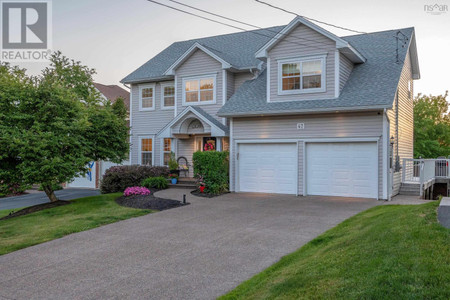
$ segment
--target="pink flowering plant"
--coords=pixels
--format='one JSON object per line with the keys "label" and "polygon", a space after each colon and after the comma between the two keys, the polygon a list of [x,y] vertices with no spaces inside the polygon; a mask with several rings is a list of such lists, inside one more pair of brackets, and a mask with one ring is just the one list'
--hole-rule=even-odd
{"label": "pink flowering plant", "polygon": [[150,195],[151,193],[151,192],[148,188],[139,186],[133,186],[135,187],[130,187],[126,188],[124,192],[124,196],[141,195]]}

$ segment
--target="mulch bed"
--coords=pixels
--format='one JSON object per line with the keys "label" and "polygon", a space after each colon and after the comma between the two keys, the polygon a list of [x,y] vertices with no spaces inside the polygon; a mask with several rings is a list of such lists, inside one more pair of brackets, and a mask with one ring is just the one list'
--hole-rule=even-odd
{"label": "mulch bed", "polygon": [[152,194],[148,195],[144,195],[122,196],[116,199],[116,203],[122,206],[141,209],[147,209],[156,210],[160,211],[178,207],[187,205],[191,203],[184,204],[180,201],[155,197],[153,193],[159,191],[151,189]]}
{"label": "mulch bed", "polygon": [[46,209],[70,204],[72,202],[68,201],[59,200],[55,202],[45,203],[29,207],[13,212],[8,215],[1,218],[0,219],[0,220],[4,220],[33,213],[36,212]]}
{"label": "mulch bed", "polygon": [[204,193],[206,192],[202,193],[201,194],[200,190],[197,189],[191,192],[191,194],[195,196],[208,198],[212,198],[217,197],[228,193],[230,192],[226,192],[218,194],[214,194]]}

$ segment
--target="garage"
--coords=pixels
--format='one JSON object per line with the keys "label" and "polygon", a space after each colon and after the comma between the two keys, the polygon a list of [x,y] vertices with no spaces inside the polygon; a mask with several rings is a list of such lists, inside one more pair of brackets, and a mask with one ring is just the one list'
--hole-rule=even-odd
{"label": "garage", "polygon": [[96,188],[97,174],[96,170],[97,166],[98,165],[94,162],[90,162],[88,166],[88,170],[89,170],[85,175],[81,175],[77,177],[75,177],[72,181],[67,184],[68,187],[81,188]]}
{"label": "garage", "polygon": [[378,154],[376,142],[355,142],[347,143],[341,142],[339,143],[306,143],[306,194],[311,195],[337,196],[352,197],[378,198]]}
{"label": "garage", "polygon": [[278,193],[285,194],[297,194],[298,176],[298,155],[296,143],[271,143],[257,144],[243,143],[238,145],[238,151],[237,156],[238,160],[238,190],[242,192]]}

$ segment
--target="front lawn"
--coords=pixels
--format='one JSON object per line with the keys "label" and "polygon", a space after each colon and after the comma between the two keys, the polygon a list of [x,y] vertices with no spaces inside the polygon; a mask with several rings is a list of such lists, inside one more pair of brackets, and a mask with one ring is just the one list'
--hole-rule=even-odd
{"label": "front lawn", "polygon": [[414,206],[389,205],[372,208],[347,220],[313,240],[295,252],[284,257],[277,263],[240,285],[220,299],[296,299],[301,298],[336,299],[450,299],[450,231],[438,224],[436,217],[437,202]]}
{"label": "front lawn", "polygon": [[[120,193],[114,193],[71,200],[71,204],[44,210],[27,215],[4,220],[0,220],[0,255],[65,236],[65,235],[90,229],[103,225],[134,217],[141,216],[153,212],[149,210],[136,209],[119,206],[114,200],[123,194]],[[0,216],[7,215],[11,210],[0,211]]]}

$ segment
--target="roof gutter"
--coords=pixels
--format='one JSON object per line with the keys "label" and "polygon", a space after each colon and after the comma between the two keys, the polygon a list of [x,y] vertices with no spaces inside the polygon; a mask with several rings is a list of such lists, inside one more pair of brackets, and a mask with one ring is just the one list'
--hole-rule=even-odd
{"label": "roof gutter", "polygon": [[218,112],[217,115],[221,117],[236,117],[259,116],[281,115],[304,114],[310,114],[327,112],[330,113],[336,113],[346,111],[344,112],[361,111],[372,111],[383,110],[390,107],[383,105],[378,105],[376,106],[363,106],[359,108],[351,107],[352,108],[344,107],[323,108],[319,109],[316,108],[312,109],[290,110],[289,111],[285,110],[265,111],[256,111],[237,113],[222,113]]}

